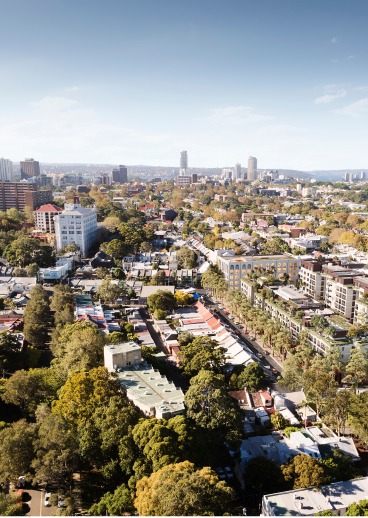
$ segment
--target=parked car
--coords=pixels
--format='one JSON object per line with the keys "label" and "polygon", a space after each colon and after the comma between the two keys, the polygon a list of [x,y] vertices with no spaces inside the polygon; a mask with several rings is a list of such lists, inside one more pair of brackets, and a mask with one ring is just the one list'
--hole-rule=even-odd
{"label": "parked car", "polygon": [[59,508],[63,508],[66,507],[64,500],[64,497],[62,495],[58,495],[58,506]]}
{"label": "parked car", "polygon": [[228,467],[225,467],[224,469],[226,476],[230,479],[234,478],[233,477],[233,473],[232,470]]}
{"label": "parked car", "polygon": [[256,353],[256,356],[259,358],[263,358],[262,354],[258,353]]}
{"label": "parked car", "polygon": [[234,320],[235,325],[239,325],[240,324],[239,321]]}
{"label": "parked car", "polygon": [[46,492],[44,499],[44,505],[48,507],[51,506],[49,499],[50,499],[51,495],[51,493],[50,492]]}
{"label": "parked car", "polygon": [[222,312],[226,315],[228,315],[228,311],[225,310]]}
{"label": "parked car", "polygon": [[216,468],[215,467],[215,471],[216,471],[218,475],[220,480],[224,480],[226,477],[224,470],[220,467]]}
{"label": "parked car", "polygon": [[268,365],[263,365],[265,368],[271,370],[271,367]]}
{"label": "parked car", "polygon": [[271,370],[274,374],[278,374],[278,371],[274,368],[271,369]]}

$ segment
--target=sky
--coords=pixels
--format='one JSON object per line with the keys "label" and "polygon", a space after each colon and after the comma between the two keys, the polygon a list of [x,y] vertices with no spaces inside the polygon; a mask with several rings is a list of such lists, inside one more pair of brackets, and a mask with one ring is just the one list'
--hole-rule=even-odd
{"label": "sky", "polygon": [[29,156],[41,162],[179,166],[180,150],[187,149],[189,167],[226,167],[239,162],[246,167],[249,155],[257,157],[259,168],[320,169],[368,168],[368,33],[366,26],[368,7],[366,0],[309,0],[201,0],[180,2],[176,0],[0,0],[1,29],[0,34],[0,156],[17,161]]}

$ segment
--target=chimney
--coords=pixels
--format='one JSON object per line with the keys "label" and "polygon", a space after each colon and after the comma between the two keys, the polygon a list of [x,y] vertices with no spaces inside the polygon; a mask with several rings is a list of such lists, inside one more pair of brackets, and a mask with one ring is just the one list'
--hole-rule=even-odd
{"label": "chimney", "polygon": [[79,196],[74,196],[74,204],[77,205],[80,203]]}

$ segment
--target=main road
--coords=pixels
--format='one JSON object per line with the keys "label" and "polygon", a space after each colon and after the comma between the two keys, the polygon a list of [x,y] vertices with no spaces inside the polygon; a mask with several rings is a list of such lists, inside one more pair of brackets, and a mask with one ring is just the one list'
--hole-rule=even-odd
{"label": "main road", "polygon": [[[282,373],[282,365],[274,358],[255,340],[251,338],[249,333],[244,333],[242,329],[238,328],[230,317],[223,312],[225,311],[218,306],[222,305],[210,296],[206,296],[207,290],[203,289],[197,289],[198,294],[204,297],[205,304],[215,309],[217,313],[226,324],[237,334],[251,351],[254,354],[259,358],[259,362],[271,373],[274,368],[278,373],[272,372],[276,378]],[[281,388],[275,381],[270,383],[272,389],[284,393],[289,392],[285,387]]]}

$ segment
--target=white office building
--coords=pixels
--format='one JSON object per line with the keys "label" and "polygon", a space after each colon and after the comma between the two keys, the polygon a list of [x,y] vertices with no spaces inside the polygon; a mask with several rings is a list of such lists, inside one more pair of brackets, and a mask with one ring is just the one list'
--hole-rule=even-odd
{"label": "white office building", "polygon": [[187,151],[183,150],[180,154],[180,171],[179,175],[181,176],[185,176],[187,175],[188,165],[188,156]]}
{"label": "white office building", "polygon": [[241,179],[241,165],[240,163],[236,163],[234,168],[233,175],[233,180]]}
{"label": "white office building", "polygon": [[73,204],[65,204],[65,209],[61,214],[54,217],[55,225],[56,242],[58,251],[64,247],[75,243],[79,248],[82,256],[86,257],[90,248],[96,239],[97,223],[97,216],[96,209],[83,208],[79,202],[79,198],[75,196]]}
{"label": "white office building", "polygon": [[9,159],[0,158],[0,181],[6,181],[13,182],[14,180],[13,169],[13,165],[12,161],[8,160]]}
{"label": "white office building", "polygon": [[249,156],[248,161],[248,166],[247,179],[251,181],[253,181],[257,179],[257,159],[254,157]]}

